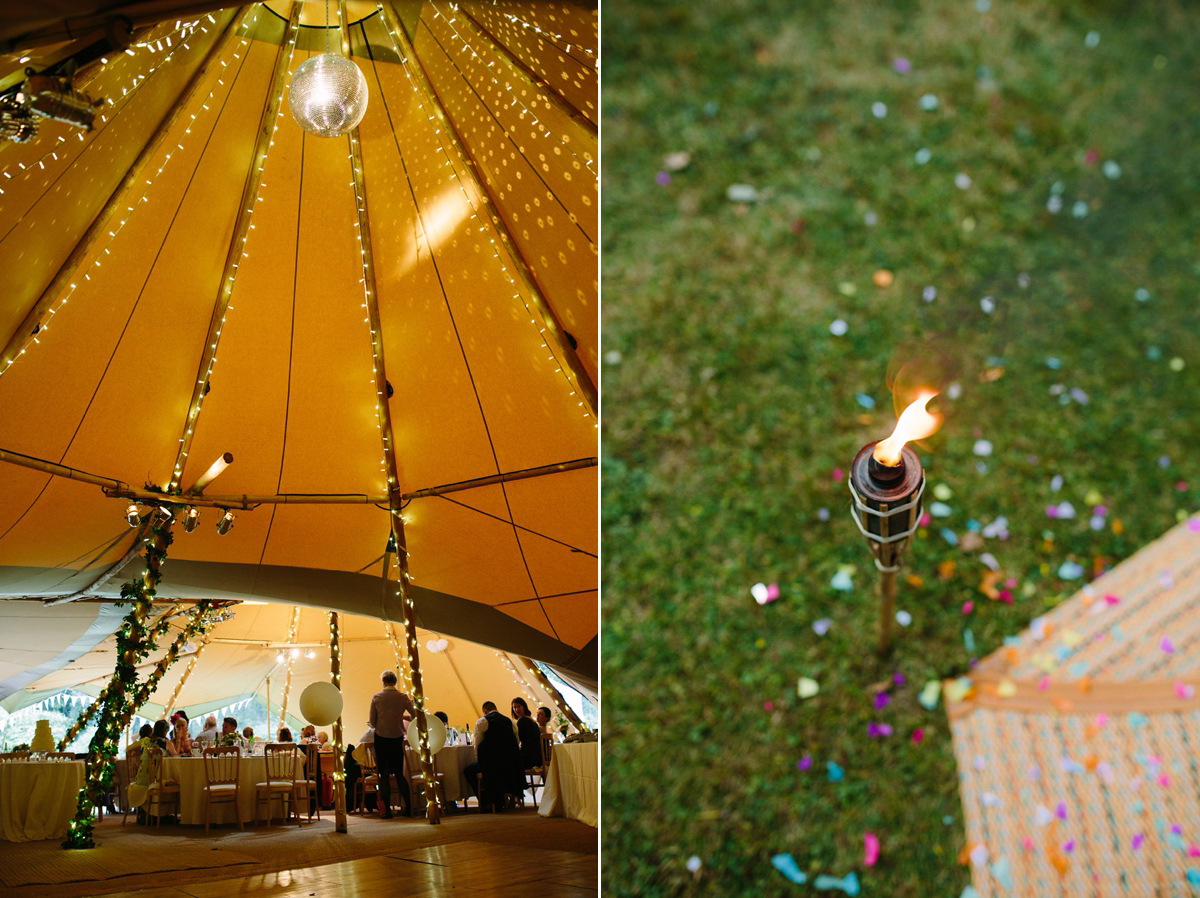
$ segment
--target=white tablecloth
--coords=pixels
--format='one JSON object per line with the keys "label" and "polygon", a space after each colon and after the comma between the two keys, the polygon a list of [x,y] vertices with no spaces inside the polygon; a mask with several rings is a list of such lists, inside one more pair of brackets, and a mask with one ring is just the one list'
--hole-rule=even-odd
{"label": "white tablecloth", "polygon": [[594,827],[598,827],[598,742],[556,744],[552,749],[552,759],[539,808],[539,814],[543,816],[563,816],[583,822]]}
{"label": "white tablecloth", "polygon": [[85,768],[83,761],[20,762],[0,763],[0,838],[16,842],[63,838],[77,807],[78,794],[84,784]]}
{"label": "white tablecloth", "polygon": [[[164,779],[180,783],[180,823],[204,825],[206,802],[204,790],[207,782],[203,758],[165,758],[163,763]],[[249,825],[255,820],[256,783],[266,781],[266,761],[262,756],[242,756],[240,760],[237,803],[240,808],[243,824]],[[210,823],[236,823],[236,817],[230,801],[213,804]],[[303,780],[302,754],[297,762],[297,780]],[[265,823],[268,808],[264,802],[259,808],[260,817]],[[280,812],[278,800],[273,800],[274,815],[277,820]],[[307,816],[307,805],[301,800],[300,807]],[[170,814],[169,803],[165,812]]]}

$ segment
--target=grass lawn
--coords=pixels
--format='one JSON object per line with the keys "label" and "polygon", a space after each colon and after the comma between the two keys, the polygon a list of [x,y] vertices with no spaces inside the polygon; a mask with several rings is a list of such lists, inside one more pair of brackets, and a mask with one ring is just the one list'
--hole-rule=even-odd
{"label": "grass lawn", "polygon": [[[956,769],[943,705],[927,712],[916,700],[926,680],[959,675],[1042,612],[1200,506],[1196,442],[1200,432],[1200,111],[1200,7],[1186,5],[966,0],[894,3],[602,2],[603,551],[602,644],[604,695],[603,892],[615,895],[811,894],[813,875],[858,873],[864,895],[958,896],[967,883]],[[916,449],[945,509],[912,542],[896,605],[912,616],[886,660],[875,657],[878,576],[851,519],[844,472],[862,444],[887,435],[895,421],[888,369],[909,358],[939,363],[944,426]],[[980,590],[990,562],[1002,569],[1013,603],[990,599]],[[810,884],[793,885],[770,866],[777,853],[792,853]],[[782,598],[760,607],[749,590],[755,582],[778,583]],[[878,866],[863,866],[863,834],[872,831],[883,844]],[[820,683],[820,695],[802,701],[796,689],[802,675]],[[874,686],[892,683],[890,705],[876,711]],[[1008,539],[977,532],[1006,517]],[[890,724],[893,735],[868,739],[870,722]],[[845,770],[844,781],[830,782],[828,761]],[[1067,502],[1075,516],[1047,514]]]}

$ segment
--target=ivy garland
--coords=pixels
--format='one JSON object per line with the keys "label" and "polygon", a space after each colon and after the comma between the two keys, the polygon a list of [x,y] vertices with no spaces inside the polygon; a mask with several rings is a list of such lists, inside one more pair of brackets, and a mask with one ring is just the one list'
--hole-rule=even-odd
{"label": "ivy garland", "polygon": [[169,521],[153,525],[145,547],[146,573],[122,585],[120,606],[133,605],[116,634],[117,660],[112,680],[72,730],[72,739],[99,708],[100,714],[96,732],[89,745],[85,769],[85,784],[78,797],[76,813],[69,825],[63,848],[94,848],[93,832],[96,807],[112,786],[114,769],[121,734],[136,711],[145,702],[169,667],[176,661],[184,645],[198,632],[204,633],[212,624],[211,613],[215,610],[211,599],[200,602],[192,613],[192,618],[144,683],[138,684],[137,664],[157,648],[157,639],[167,631],[169,624],[164,618],[151,628],[147,621],[155,595],[155,590],[173,538]]}

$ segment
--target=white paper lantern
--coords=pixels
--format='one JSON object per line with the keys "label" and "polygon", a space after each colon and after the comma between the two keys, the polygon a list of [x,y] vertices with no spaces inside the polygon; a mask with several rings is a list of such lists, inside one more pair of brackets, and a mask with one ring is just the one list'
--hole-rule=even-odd
{"label": "white paper lantern", "polygon": [[[447,732],[441,719],[429,713],[426,717],[429,743],[431,755],[436,754],[445,746]],[[420,740],[419,727],[415,718],[410,724],[407,731],[407,739],[411,747],[416,751],[420,752]]]}
{"label": "white paper lantern", "polygon": [[289,103],[294,119],[306,131],[320,137],[336,137],[344,135],[358,126],[366,111],[368,99],[367,82],[357,65],[347,58],[335,53],[326,53],[311,58],[299,66],[292,78],[289,94]]}
{"label": "white paper lantern", "polygon": [[328,682],[314,682],[305,688],[301,694],[299,701],[301,713],[305,720],[316,726],[324,726],[332,724],[340,715],[343,707],[343,697],[339,690]]}

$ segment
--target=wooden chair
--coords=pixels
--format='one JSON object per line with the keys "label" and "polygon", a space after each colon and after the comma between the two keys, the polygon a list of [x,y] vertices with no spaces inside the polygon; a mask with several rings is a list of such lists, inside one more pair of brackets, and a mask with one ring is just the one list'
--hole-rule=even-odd
{"label": "wooden chair", "polygon": [[[410,785],[410,809],[414,816],[426,808],[425,776],[421,766],[419,754],[406,743],[405,748],[405,765],[408,771],[408,778]],[[438,757],[435,753],[433,757],[433,767],[436,793],[439,798],[441,806],[445,808],[444,774],[439,770]]]}
{"label": "wooden chair", "polygon": [[150,816],[154,816],[154,806],[157,799],[158,809],[156,826],[161,828],[162,806],[164,798],[172,798],[178,810],[180,802],[180,785],[176,783],[170,784],[164,782],[162,777],[163,753],[161,748],[154,747],[149,750],[147,768],[148,772],[149,788],[147,795],[147,824]]}
{"label": "wooden chair", "polygon": [[0,763],[30,760],[31,755],[31,751],[12,751],[14,752],[0,753]]}
{"label": "wooden chair", "polygon": [[290,807],[296,818],[297,826],[301,823],[299,811],[296,805],[297,794],[296,767],[299,756],[299,747],[294,743],[269,743],[264,746],[264,758],[266,766],[266,781],[256,783],[255,821],[257,825],[259,802],[266,801],[268,814],[267,824],[270,825],[272,819],[271,808],[271,798],[278,796],[281,802],[281,818],[286,821],[287,817],[287,808]]}
{"label": "wooden chair", "polygon": [[314,744],[307,744],[303,746],[297,746],[298,750],[303,749],[306,757],[304,779],[295,782],[295,792],[296,800],[308,799],[308,818],[310,822],[315,808],[317,819],[320,820],[320,787],[321,783],[320,762],[318,747]]}
{"label": "wooden chair", "polygon": [[140,742],[127,746],[126,757],[123,762],[119,758],[116,762],[117,776],[119,780],[118,788],[123,807],[122,825],[125,825],[129,812],[133,809],[128,797],[128,787],[135,781],[141,762],[142,750]]}
{"label": "wooden chair", "polygon": [[205,747],[203,754],[207,784],[204,788],[206,802],[205,817],[205,834],[209,832],[210,811],[213,803],[224,802],[233,802],[239,830],[244,830],[238,798],[238,784],[240,768],[241,752],[238,746],[229,747]]}
{"label": "wooden chair", "polygon": [[540,738],[541,764],[525,770],[527,788],[531,791],[534,804],[538,804],[537,789],[544,787],[550,761],[553,739],[551,735],[543,733]]}
{"label": "wooden chair", "polygon": [[[354,806],[362,808],[362,814],[366,813],[365,796],[369,787],[372,791],[377,789],[379,781],[377,770],[375,753],[373,743],[365,743],[364,747],[367,759],[360,763],[361,775],[356,784],[355,791],[357,798]],[[379,804],[376,800],[376,810],[381,811]]]}

